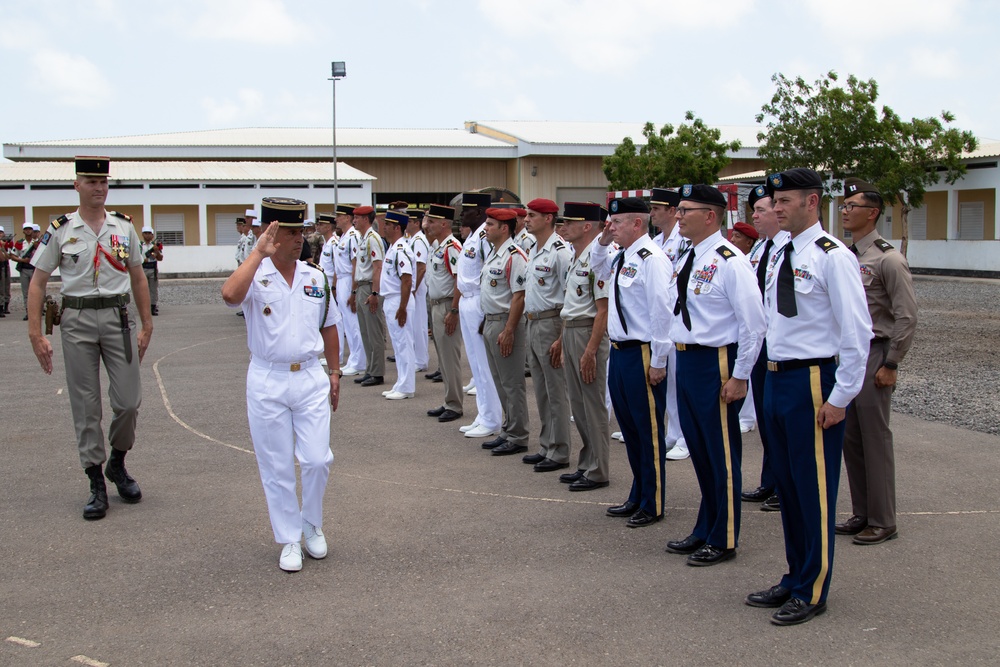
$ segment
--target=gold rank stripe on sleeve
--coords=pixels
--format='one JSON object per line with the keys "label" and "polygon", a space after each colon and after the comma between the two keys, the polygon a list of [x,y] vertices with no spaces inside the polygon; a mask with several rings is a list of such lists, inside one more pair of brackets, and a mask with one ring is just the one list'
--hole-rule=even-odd
{"label": "gold rank stripe on sleeve", "polygon": [[[733,463],[728,421],[728,411],[730,407],[720,393],[719,402],[720,406],[721,428],[726,470],[726,489],[727,539],[726,549],[736,549],[735,526],[735,512],[742,510],[736,506],[733,481]],[[720,380],[722,387],[729,381],[728,363],[728,347],[720,347],[718,351]]]}
{"label": "gold rank stripe on sleeve", "polygon": [[819,519],[818,533],[821,537],[820,554],[820,569],[813,583],[811,604],[818,604],[821,599],[823,587],[828,575],[830,565],[829,560],[829,533],[827,529],[829,513],[827,486],[826,461],[824,443],[824,432],[816,418],[824,402],[822,395],[821,374],[821,367],[817,365],[809,367],[810,375],[810,388],[814,411],[813,419],[815,459],[818,495]]}

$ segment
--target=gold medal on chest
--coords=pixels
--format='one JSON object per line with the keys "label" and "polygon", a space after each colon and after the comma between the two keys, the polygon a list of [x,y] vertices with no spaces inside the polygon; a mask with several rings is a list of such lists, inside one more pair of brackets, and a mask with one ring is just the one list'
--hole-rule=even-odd
{"label": "gold medal on chest", "polygon": [[700,284],[695,287],[694,292],[696,294],[700,294],[701,292],[701,288]]}
{"label": "gold medal on chest", "polygon": [[272,311],[269,305],[265,305],[264,310],[263,308],[263,313],[265,316],[269,316],[272,312]]}
{"label": "gold medal on chest", "polygon": [[497,285],[497,280],[493,279],[490,282],[490,286],[492,287],[496,287]]}
{"label": "gold medal on chest", "polygon": [[538,283],[540,286],[544,286],[545,284],[545,279],[543,278],[539,278],[538,281]]}

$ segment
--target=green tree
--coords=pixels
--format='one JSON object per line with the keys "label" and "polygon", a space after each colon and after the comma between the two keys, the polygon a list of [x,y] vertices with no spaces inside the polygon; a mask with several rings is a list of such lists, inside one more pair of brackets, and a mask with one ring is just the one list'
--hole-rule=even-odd
{"label": "green tree", "polygon": [[888,106],[877,107],[878,85],[874,79],[864,81],[849,75],[845,87],[838,85],[838,75],[831,71],[811,85],[800,77],[792,80],[779,73],[771,77],[777,91],[755,119],[767,128],[757,135],[761,143],[758,153],[767,162],[771,172],[805,166],[829,175],[826,192],[835,195],[842,191],[842,179],[852,175],[874,183],[882,193],[887,205],[901,204],[902,242],[901,250],[905,256],[908,242],[908,212],[922,205],[927,187],[937,184],[940,178],[951,185],[965,174],[962,153],[975,150],[978,142],[972,133],[949,127],[955,117],[945,110],[940,116],[904,121]]}
{"label": "green tree", "polygon": [[719,173],[730,161],[729,152],[740,149],[740,141],[722,142],[719,129],[709,127],[689,110],[685,115],[685,119],[689,124],[682,123],[675,131],[674,125],[666,124],[658,132],[652,122],[647,122],[643,129],[643,135],[646,139],[646,144],[638,147],[630,137],[625,137],[612,155],[603,159],[603,170],[613,190],[676,186],[687,183],[714,183]]}

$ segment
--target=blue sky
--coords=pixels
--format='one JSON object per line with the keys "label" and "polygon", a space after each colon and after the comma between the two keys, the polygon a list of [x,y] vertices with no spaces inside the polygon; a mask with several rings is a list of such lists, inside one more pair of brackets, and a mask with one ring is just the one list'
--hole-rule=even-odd
{"label": "blue sky", "polygon": [[774,91],[771,76],[776,72],[813,80],[830,70],[878,80],[882,102],[905,117],[938,115],[945,108],[957,114],[956,125],[985,138],[1000,138],[1000,89],[996,84],[1000,3],[971,0],[713,1],[627,0],[384,0],[4,0],[0,6],[0,62],[4,100],[0,107],[0,142],[83,138],[238,127],[323,127],[331,123],[330,61],[346,60],[348,75],[337,87],[338,127],[460,127],[465,120],[527,119],[679,122],[689,108],[710,124],[748,125]]}

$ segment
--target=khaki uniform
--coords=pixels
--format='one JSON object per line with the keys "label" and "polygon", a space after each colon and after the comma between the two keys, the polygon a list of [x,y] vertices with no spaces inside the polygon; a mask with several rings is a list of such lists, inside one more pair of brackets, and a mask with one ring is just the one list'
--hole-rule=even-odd
{"label": "khaki uniform", "polygon": [[157,247],[157,242],[155,238],[152,242],[148,243],[142,241],[140,245],[140,256],[143,260],[142,264],[144,273],[147,279],[150,295],[150,306],[156,306],[158,302],[158,273],[157,260],[146,254],[149,250]]}
{"label": "khaki uniform", "polygon": [[511,239],[492,250],[484,263],[480,276],[480,296],[482,309],[485,316],[483,335],[489,366],[504,414],[500,437],[513,445],[526,445],[528,440],[528,414],[524,371],[526,349],[524,320],[520,319],[515,329],[511,355],[505,357],[501,354],[498,339],[507,323],[514,292],[524,292],[527,259],[522,251]]}
{"label": "khaki uniform", "polygon": [[863,387],[847,411],[844,445],[844,456],[851,494],[853,514],[867,518],[869,525],[883,528],[896,527],[895,471],[892,433],[889,427],[893,387],[875,387],[874,376],[885,362],[900,364],[911,346],[917,323],[917,305],[907,260],[875,231],[856,241],[852,248],[857,254],[871,318],[874,337],[871,341]]}
{"label": "khaki uniform", "polygon": [[450,311],[455,289],[455,274],[459,257],[462,252],[462,245],[451,234],[437,246],[431,253],[424,281],[427,285],[427,296],[431,309],[431,325],[440,368],[445,387],[445,408],[463,414],[463,398],[461,368],[460,364],[462,341],[461,328],[457,326],[454,332],[450,336],[445,333],[445,317]]}
{"label": "khaki uniform", "polygon": [[[130,302],[131,280],[128,268],[141,265],[140,239],[130,219],[124,215],[108,211],[100,233],[96,235],[75,212],[56,220],[42,239],[42,244],[34,259],[34,267],[49,273],[59,268],[62,280],[63,311],[60,327],[69,397],[82,467],[101,465],[106,459],[101,423],[100,364],[102,359],[110,380],[109,397],[113,413],[109,431],[109,441],[114,450],[129,451],[134,444],[136,419],[141,400],[137,330],[134,308],[126,305]],[[128,322],[128,331],[123,335],[123,322]]]}
{"label": "khaki uniform", "polygon": [[544,415],[539,437],[540,455],[559,463],[568,463],[570,450],[570,409],[566,377],[562,368],[552,368],[549,350],[562,334],[560,315],[563,305],[566,282],[566,273],[573,260],[573,253],[554,232],[543,244],[536,244],[530,252],[525,275],[525,307],[528,366],[534,382],[534,392],[539,415]]}
{"label": "khaki uniform", "polygon": [[380,294],[377,298],[376,312],[372,313],[365,302],[372,293],[373,261],[384,261],[385,249],[382,239],[373,227],[368,229],[361,241],[356,263],[355,278],[358,286],[355,296],[360,332],[367,359],[366,373],[374,377],[382,377],[385,373],[385,351],[386,325],[383,309],[384,298]]}
{"label": "khaki uniform", "polygon": [[583,444],[579,454],[578,468],[588,480],[596,482],[609,481],[609,449],[610,435],[609,416],[605,400],[610,345],[606,330],[602,334],[596,357],[596,376],[593,382],[584,384],[580,372],[580,360],[592,336],[597,309],[597,300],[608,300],[608,283],[596,279],[590,263],[592,246],[588,246],[569,266],[565,282],[565,299],[560,315],[563,322],[563,351],[566,381],[572,415]]}

